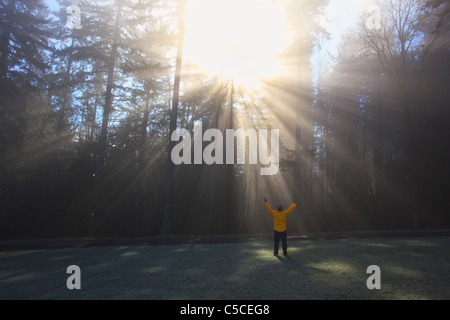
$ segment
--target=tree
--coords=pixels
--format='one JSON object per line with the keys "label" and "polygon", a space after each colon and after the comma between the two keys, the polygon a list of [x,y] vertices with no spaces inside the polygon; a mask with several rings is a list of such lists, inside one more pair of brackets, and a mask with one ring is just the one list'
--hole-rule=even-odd
{"label": "tree", "polygon": [[[164,21],[165,17],[159,18],[153,16],[152,10],[159,3],[152,1],[133,3],[127,3],[122,0],[117,0],[112,8],[101,7],[103,15],[97,18],[98,22],[92,28],[100,34],[104,34],[104,39],[91,45],[97,51],[94,60],[101,68],[94,73],[104,72],[106,77],[103,112],[98,142],[97,163],[95,170],[94,209],[91,230],[97,229],[98,224],[103,218],[102,202],[104,198],[103,187],[105,176],[105,168],[107,164],[108,134],[113,111],[124,108],[124,102],[128,100],[131,94],[132,101],[136,102],[143,97],[145,108],[143,114],[142,133],[141,140],[144,145],[146,138],[147,119],[150,111],[149,106],[150,98],[154,95],[151,91],[159,81],[148,79],[152,75],[159,75],[154,70],[167,68],[157,62],[162,59],[149,50],[158,45],[162,46],[171,44],[170,38],[167,34]],[[139,89],[143,82],[143,90]],[[142,157],[145,153],[140,150]],[[103,14],[106,10],[109,15]],[[116,107],[114,102],[116,96]]]}
{"label": "tree", "polygon": [[13,200],[17,194],[15,174],[18,169],[18,161],[21,157],[23,150],[23,145],[27,132],[28,116],[39,103],[44,103],[42,95],[45,84],[44,76],[48,66],[47,61],[47,53],[49,32],[46,28],[48,23],[47,15],[48,11],[43,1],[36,0],[24,1],[12,1],[2,0],[0,4],[0,126],[0,163],[1,179],[0,192],[4,205],[2,209],[2,228],[1,232],[7,232],[6,226],[13,210]]}
{"label": "tree", "polygon": [[1,20],[0,25],[2,32],[0,39],[0,79],[22,80],[31,85],[35,84],[40,81],[44,72],[47,67],[45,49],[48,49],[48,40],[49,34],[45,27],[49,21],[46,17],[48,13],[47,9],[43,1],[39,0],[22,1],[20,0],[1,0],[0,14]]}
{"label": "tree", "polygon": [[169,142],[167,169],[167,178],[166,193],[162,226],[161,231],[162,234],[169,234],[171,231],[172,217],[173,213],[174,167],[171,157],[172,150],[176,143],[171,139],[172,133],[177,129],[180,86],[182,62],[183,55],[184,37],[185,28],[184,23],[184,18],[186,2],[184,1],[180,1],[179,8],[179,32],[177,53],[174,86],[172,105],[172,109],[170,119]]}
{"label": "tree", "polygon": [[418,168],[416,144],[417,137],[416,128],[416,103],[423,76],[422,70],[428,59],[429,52],[436,49],[436,45],[444,45],[449,41],[441,41],[443,35],[441,32],[427,33],[427,37],[422,37],[423,32],[429,29],[430,20],[433,14],[426,9],[426,2],[421,0],[387,0],[382,2],[382,20],[380,29],[369,28],[364,22],[361,27],[360,39],[364,46],[368,55],[375,55],[386,74],[394,80],[399,92],[400,102],[404,115],[408,141],[408,153],[410,165],[411,201],[412,226],[417,229],[420,225],[420,218],[418,210],[418,190],[417,172]]}

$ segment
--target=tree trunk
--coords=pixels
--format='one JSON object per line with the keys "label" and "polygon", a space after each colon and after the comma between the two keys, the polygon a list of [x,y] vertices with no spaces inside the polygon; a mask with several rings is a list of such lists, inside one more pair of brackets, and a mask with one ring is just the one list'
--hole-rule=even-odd
{"label": "tree trunk", "polygon": [[109,121],[112,110],[113,95],[112,91],[114,86],[114,76],[118,50],[118,42],[120,34],[120,21],[122,9],[122,3],[120,0],[119,3],[114,26],[112,47],[109,61],[107,67],[107,84],[105,96],[105,101],[103,113],[102,125],[98,144],[97,161],[95,175],[93,209],[93,217],[91,222],[90,231],[90,235],[96,235],[98,231],[98,224],[101,220],[102,212],[102,196],[107,144],[107,138]]}
{"label": "tree trunk", "polygon": [[180,87],[183,50],[185,29],[184,22],[184,13],[186,4],[185,1],[181,1],[179,11],[180,9],[179,35],[177,53],[175,76],[172,106],[170,121],[169,142],[167,168],[167,174],[165,198],[163,218],[161,232],[161,234],[170,234],[172,230],[173,202],[174,180],[174,170],[175,166],[171,158],[172,149],[174,148],[175,144],[171,138],[173,132],[176,131],[178,118],[179,93]]}
{"label": "tree trunk", "polygon": [[376,118],[376,141],[374,151],[374,164],[375,186],[375,197],[377,206],[376,211],[380,222],[381,228],[386,228],[386,223],[384,215],[384,187],[383,180],[384,182],[383,174],[384,170],[383,165],[383,143],[382,114],[382,103],[383,102],[379,101],[377,109]]}
{"label": "tree trunk", "polygon": [[302,147],[302,131],[301,126],[302,118],[300,106],[297,106],[296,113],[295,136],[295,152],[294,175],[294,198],[298,198],[299,201],[302,197],[300,196],[302,192],[301,188],[302,178],[301,172],[302,168],[302,161],[301,157]]}
{"label": "tree trunk", "polygon": [[62,149],[64,145],[64,137],[63,137],[65,126],[66,112],[69,101],[70,91],[70,86],[71,77],[70,77],[72,66],[73,56],[74,41],[72,37],[71,50],[69,55],[65,72],[64,81],[65,87],[61,105],[58,111],[55,132],[56,139],[55,143],[56,151],[56,164],[51,167],[49,192],[55,197],[59,197],[55,191],[55,187],[57,179],[60,169],[60,164],[62,160],[62,156],[63,154]]}
{"label": "tree trunk", "polygon": [[[8,21],[0,39],[0,79],[6,79],[6,75],[8,68],[9,42],[10,44],[11,34],[11,21]],[[6,10],[8,12],[13,12],[14,10],[15,5],[15,1],[10,1],[7,5]],[[8,15],[6,15],[5,18],[8,19]]]}
{"label": "tree trunk", "polygon": [[7,30],[5,30],[1,38],[0,43],[0,54],[1,52],[0,61],[0,79],[6,79],[6,75],[8,67],[7,65],[8,63],[8,50],[10,38],[10,32],[7,28]]}
{"label": "tree trunk", "polygon": [[322,222],[324,219],[324,172],[324,134],[325,134],[323,129],[321,139],[320,156],[320,160],[321,180],[321,200],[320,211]]}
{"label": "tree trunk", "polygon": [[71,50],[68,59],[64,78],[65,86],[64,93],[61,106],[58,114],[56,126],[56,132],[58,150],[61,144],[61,135],[63,134],[65,123],[64,123],[66,116],[66,111],[69,100],[70,91],[70,87],[71,87],[69,83],[71,78],[70,76],[72,67],[73,57],[74,40],[72,37]]}
{"label": "tree trunk", "polygon": [[[233,228],[233,223],[236,220],[235,211],[233,208],[234,204],[233,198],[234,188],[234,165],[226,165],[227,169],[226,173],[226,177],[227,187],[226,192],[227,198],[223,199],[224,206],[226,209],[227,214],[223,217],[224,223],[224,233],[230,233]],[[231,86],[231,97],[229,115],[229,128],[234,130],[234,111],[233,113],[235,94],[235,85],[233,80]]]}
{"label": "tree trunk", "polygon": [[145,160],[147,156],[147,132],[148,122],[150,111],[150,89],[148,85],[146,85],[146,94],[145,107],[142,120],[141,127],[139,150],[138,156],[137,175],[137,185],[135,202],[134,223],[134,235],[136,236],[142,234],[142,224],[143,208],[142,204],[143,194],[144,182],[146,178],[145,171]]}
{"label": "tree trunk", "polygon": [[14,187],[13,178],[10,172],[6,172],[6,179],[4,179],[8,182],[6,183],[5,188],[6,189],[4,194],[2,216],[0,230],[0,237],[5,238],[6,238],[7,234],[7,231],[8,221],[11,214],[11,206],[12,200],[14,193]]}
{"label": "tree trunk", "polygon": [[363,114],[363,138],[362,157],[362,162],[363,166],[365,165],[366,155],[366,145],[367,127],[367,114],[366,107],[364,107]]}
{"label": "tree trunk", "polygon": [[410,180],[411,196],[411,204],[412,222],[414,230],[420,228],[420,219],[418,209],[417,184],[417,160],[415,148],[415,136],[414,131],[413,116],[408,108],[407,104],[404,109],[408,109],[407,116],[407,130],[408,144],[408,148],[410,167],[410,172],[411,176]]}

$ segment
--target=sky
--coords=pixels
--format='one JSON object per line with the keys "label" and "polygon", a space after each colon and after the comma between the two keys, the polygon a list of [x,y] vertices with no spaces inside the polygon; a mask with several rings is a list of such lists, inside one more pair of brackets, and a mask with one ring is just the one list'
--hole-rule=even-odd
{"label": "sky", "polygon": [[335,50],[341,36],[347,32],[350,27],[354,26],[358,18],[362,13],[366,12],[369,7],[377,2],[374,0],[329,0],[329,4],[326,12],[326,16],[321,20],[321,24],[325,26],[332,35],[334,40],[330,42],[330,49]]}
{"label": "sky", "polygon": [[374,0],[329,0],[329,4],[326,10],[326,16],[321,19],[320,22],[331,35],[331,39],[323,43],[320,51],[316,53],[312,59],[312,63],[316,73],[325,68],[330,61],[330,56],[334,55],[337,53],[339,45],[343,35],[345,35],[349,30],[355,26],[361,14],[365,13],[371,5],[373,5],[377,2]]}

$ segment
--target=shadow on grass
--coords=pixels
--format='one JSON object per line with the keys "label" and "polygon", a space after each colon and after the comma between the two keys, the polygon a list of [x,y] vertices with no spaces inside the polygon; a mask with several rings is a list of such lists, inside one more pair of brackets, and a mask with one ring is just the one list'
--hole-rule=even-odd
{"label": "shadow on grass", "polygon": [[[52,250],[0,252],[0,299],[188,299],[199,300],[222,299],[228,300],[317,299],[450,299],[448,289],[450,281],[448,274],[450,253],[449,247],[450,237],[418,239],[363,239],[345,240],[293,241],[289,243],[289,256],[273,257],[272,244],[267,242],[215,244],[196,244],[169,246],[79,248]],[[369,275],[365,272],[370,265],[380,265],[382,290],[367,290],[366,281]],[[68,265],[78,265],[81,269],[81,290],[68,290],[66,286]]]}

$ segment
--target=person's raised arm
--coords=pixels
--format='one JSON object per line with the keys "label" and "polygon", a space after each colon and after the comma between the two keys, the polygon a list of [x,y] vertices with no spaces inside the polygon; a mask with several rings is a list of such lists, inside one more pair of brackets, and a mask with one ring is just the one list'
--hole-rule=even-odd
{"label": "person's raised arm", "polygon": [[275,212],[270,206],[268,203],[268,201],[266,197],[264,197],[264,199],[265,205],[271,215],[273,215]]}
{"label": "person's raised arm", "polygon": [[289,216],[293,211],[296,207],[296,202],[298,201],[294,200],[292,205],[286,210],[286,216]]}

